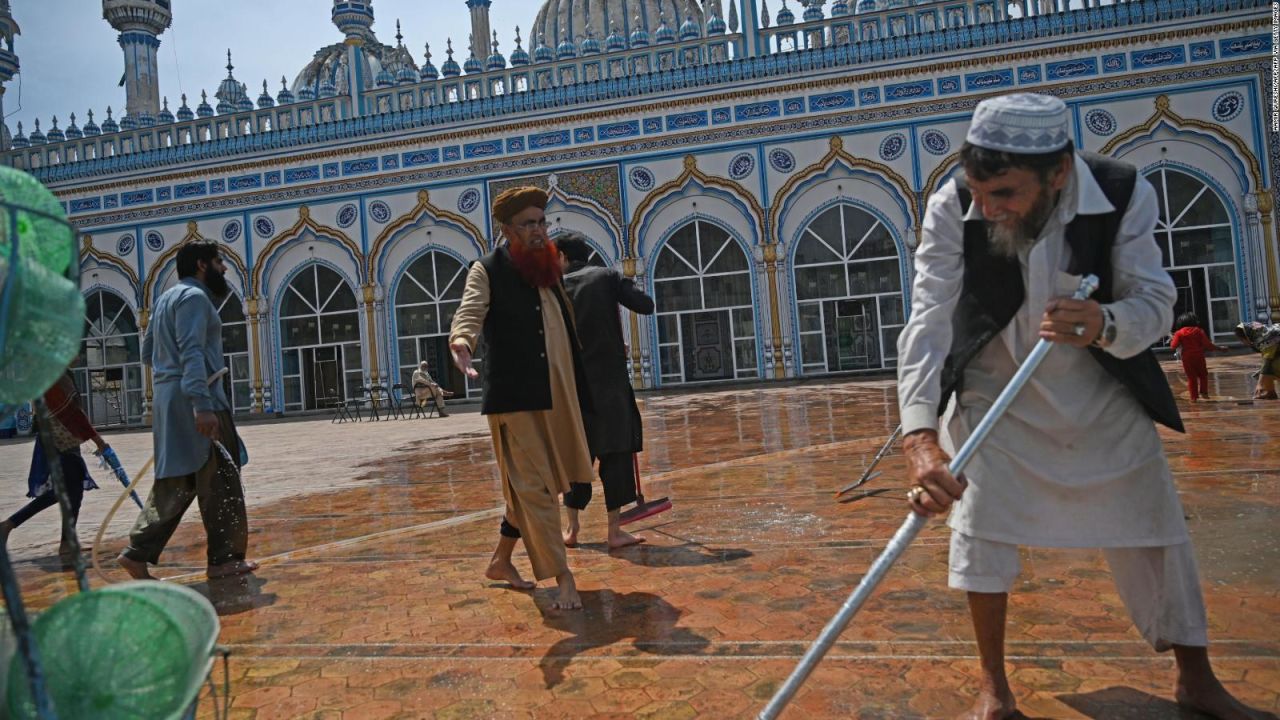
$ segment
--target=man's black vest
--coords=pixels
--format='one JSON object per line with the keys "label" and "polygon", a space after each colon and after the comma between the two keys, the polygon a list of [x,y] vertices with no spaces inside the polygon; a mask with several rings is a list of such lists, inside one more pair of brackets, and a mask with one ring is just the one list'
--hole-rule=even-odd
{"label": "man's black vest", "polygon": [[[942,393],[941,414],[953,392],[960,392],[964,368],[1010,322],[1026,299],[1020,260],[993,253],[983,219],[964,222],[964,285],[954,313],[952,345],[941,376]],[[1065,230],[1065,240],[1072,252],[1068,272],[1075,275],[1094,274],[1099,278],[1099,288],[1092,298],[1103,304],[1113,302],[1111,252],[1118,229],[1131,199],[1136,180],[1136,169],[1131,165],[1090,153],[1080,153],[1115,211],[1100,215],[1077,214]],[[1167,380],[1150,348],[1131,358],[1121,359],[1092,346],[1088,349],[1098,363],[1133,394],[1152,419],[1182,433],[1184,428]],[[972,196],[961,178],[955,179],[962,215],[968,212]]]}
{"label": "man's black vest", "polygon": [[[512,263],[507,246],[503,245],[478,260],[487,273],[490,289],[490,302],[482,332],[484,348],[482,367],[482,414],[548,410],[552,408],[548,363],[542,317],[543,307],[539,291],[524,280]],[[562,289],[558,283],[552,290],[557,299],[555,311],[560,312],[569,335],[580,407],[585,411],[591,409],[590,394],[580,356],[580,347],[571,309]]]}

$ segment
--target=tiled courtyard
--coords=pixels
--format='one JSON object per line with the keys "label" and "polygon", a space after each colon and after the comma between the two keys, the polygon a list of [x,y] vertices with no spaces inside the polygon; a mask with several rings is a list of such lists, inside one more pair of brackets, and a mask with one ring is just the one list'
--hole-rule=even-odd
{"label": "tiled courtyard", "polygon": [[[675,509],[631,526],[647,543],[611,553],[605,548],[601,492],[584,515],[584,544],[568,553],[586,606],[583,612],[552,611],[553,582],[529,593],[504,589],[481,575],[496,540],[501,497],[484,422],[472,409],[445,419],[335,425],[324,419],[244,427],[254,461],[246,470],[254,556],[264,561],[255,577],[209,582],[203,578],[203,536],[194,507],[158,573],[206,593],[218,608],[231,661],[231,717],[258,720],[282,718],[747,718],[758,713],[906,515],[902,457],[891,454],[855,502],[836,503],[832,491],[857,477],[897,422],[894,384],[882,379],[832,381],[645,395],[646,452],[640,458],[647,496],[671,496]],[[1244,403],[1255,355],[1210,360],[1215,401],[1190,406],[1175,372],[1188,434],[1162,432],[1198,551],[1218,673],[1233,693],[1257,707],[1280,710],[1280,402]],[[1133,630],[1097,552],[1030,550],[1023,553],[1023,574],[1011,604],[1008,638],[1012,682],[1028,718],[1194,718],[1172,703],[1173,658],[1152,653]],[[967,706],[978,675],[964,595],[945,589],[947,529],[937,520],[910,548],[783,716],[794,718],[950,718]],[[18,571],[29,606],[42,609],[74,589],[70,574],[57,572],[52,512],[14,533]],[[0,471],[7,511],[20,504],[29,444],[0,445]],[[81,538],[90,541],[116,492],[96,473],[106,490],[88,494]],[[144,433],[108,435],[132,470],[146,458],[148,438]],[[105,559],[117,552],[135,511],[126,506],[100,551]],[[199,717],[213,717],[206,699]]]}

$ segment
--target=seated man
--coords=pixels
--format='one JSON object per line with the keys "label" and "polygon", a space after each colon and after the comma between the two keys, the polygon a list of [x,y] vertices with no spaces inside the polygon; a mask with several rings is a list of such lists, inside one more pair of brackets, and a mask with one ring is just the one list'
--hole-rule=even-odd
{"label": "seated man", "polygon": [[411,380],[417,405],[421,408],[425,408],[429,399],[433,399],[440,417],[449,417],[444,407],[443,398],[452,396],[453,393],[442,389],[434,380],[429,372],[429,367],[427,361],[422,361],[418,369],[414,371]]}

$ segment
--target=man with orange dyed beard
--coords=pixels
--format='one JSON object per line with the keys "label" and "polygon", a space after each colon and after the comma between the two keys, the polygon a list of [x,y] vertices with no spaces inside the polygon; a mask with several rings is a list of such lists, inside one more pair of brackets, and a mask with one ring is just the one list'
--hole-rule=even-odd
{"label": "man with orange dyed beard", "polygon": [[471,265],[461,303],[452,320],[450,346],[455,365],[472,380],[480,376],[471,364],[478,339],[485,343],[482,411],[488,418],[506,505],[498,544],[485,577],[506,582],[516,589],[532,589],[536,584],[523,579],[511,561],[516,541],[523,538],[536,580],[554,577],[560,587],[554,608],[581,609],[581,602],[566,558],[557,499],[573,482],[592,477],[592,465],[582,421],[583,407],[591,408],[571,304],[562,287],[560,257],[548,236],[545,215],[548,194],[534,186],[507,189],[494,200],[492,212],[508,242]]}

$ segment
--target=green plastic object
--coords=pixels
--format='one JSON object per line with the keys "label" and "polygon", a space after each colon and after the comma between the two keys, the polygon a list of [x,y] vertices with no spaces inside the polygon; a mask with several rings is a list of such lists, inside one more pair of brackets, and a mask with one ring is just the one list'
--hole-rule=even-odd
{"label": "green plastic object", "polygon": [[[180,718],[195,698],[188,699],[190,679],[199,661],[191,656],[189,643],[174,614],[153,599],[136,593],[93,591],[66,597],[39,616],[33,624],[33,635],[41,650],[48,693],[58,720],[123,720]],[[23,663],[12,663],[8,675],[8,706],[10,717],[19,720],[36,717]]]}
{"label": "green plastic object", "polygon": [[[77,252],[74,229],[66,221],[61,205],[54,195],[31,175],[7,166],[0,166],[0,201],[16,208],[16,228],[21,245],[19,251],[21,257],[33,259],[45,268],[59,275],[63,274]],[[11,238],[11,225],[6,207],[0,225],[0,253],[7,257]]]}

